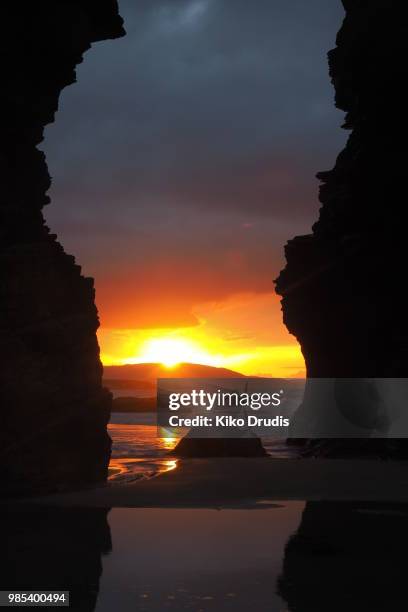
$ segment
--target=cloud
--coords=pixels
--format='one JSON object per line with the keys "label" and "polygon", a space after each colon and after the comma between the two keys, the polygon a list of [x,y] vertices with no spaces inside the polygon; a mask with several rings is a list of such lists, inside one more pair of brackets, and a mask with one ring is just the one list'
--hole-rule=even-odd
{"label": "cloud", "polygon": [[309,231],[318,210],[316,172],[331,166],[344,138],[337,126],[342,117],[334,108],[325,54],[333,44],[342,14],[339,0],[258,0],[254,4],[245,0],[122,0],[119,4],[128,35],[122,39],[95,44],[78,68],[78,83],[64,90],[55,123],[47,129],[44,145],[53,179],[52,204],[46,211],[48,223],[69,252],[75,253],[86,274],[96,277],[98,303],[105,321],[121,320],[124,326],[163,324],[195,324],[193,305],[210,300],[221,300],[241,292],[269,293],[283,259],[283,245],[289,237]]}

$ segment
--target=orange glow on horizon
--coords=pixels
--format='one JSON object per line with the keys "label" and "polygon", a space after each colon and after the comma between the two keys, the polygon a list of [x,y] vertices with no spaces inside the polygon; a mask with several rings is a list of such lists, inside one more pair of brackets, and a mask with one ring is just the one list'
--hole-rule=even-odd
{"label": "orange glow on horizon", "polygon": [[[304,376],[304,363],[300,348],[296,345],[254,347],[245,351],[231,354],[211,353],[211,349],[206,350],[190,339],[175,338],[172,330],[172,337],[165,336],[152,338],[140,343],[140,350],[137,355],[121,356],[126,354],[126,348],[118,349],[118,356],[101,353],[101,358],[104,365],[119,365],[145,363],[160,363],[170,369],[175,367],[181,363],[193,363],[210,366],[227,368],[249,376],[297,377]],[[121,346],[138,344],[133,330],[119,330],[120,336],[125,340]],[[109,338],[110,333],[114,335],[118,330],[103,330],[100,336]],[[177,330],[182,334],[185,330]],[[208,339],[209,347],[212,339]],[[102,343],[109,344],[109,340]]]}
{"label": "orange glow on horizon", "polygon": [[160,363],[169,368],[171,368],[181,363],[199,363],[215,366],[219,364],[219,359],[213,357],[205,351],[196,343],[191,340],[185,338],[175,337],[171,334],[163,337],[154,337],[144,342],[140,349],[140,353],[137,357],[126,360],[126,363]]}
{"label": "orange glow on horizon", "polygon": [[104,365],[118,365],[144,363],[160,363],[170,369],[181,363],[193,363],[230,369],[246,375],[284,377],[293,377],[304,376],[304,360],[299,346],[282,324],[280,312],[277,308],[278,303],[276,294],[244,294],[234,296],[222,302],[200,304],[191,312],[200,323],[191,326],[171,328],[145,328],[137,329],[101,328],[98,333],[98,337],[101,349],[101,358]]}

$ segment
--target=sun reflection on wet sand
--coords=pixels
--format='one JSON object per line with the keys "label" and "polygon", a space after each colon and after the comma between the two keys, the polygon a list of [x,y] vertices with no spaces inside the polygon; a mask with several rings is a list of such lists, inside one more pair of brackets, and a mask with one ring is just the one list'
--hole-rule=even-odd
{"label": "sun reflection on wet sand", "polygon": [[177,468],[177,460],[173,459],[153,458],[112,458],[109,467],[109,471],[108,482],[115,483],[131,482],[135,480],[150,478]]}
{"label": "sun reflection on wet sand", "polygon": [[167,467],[168,469],[163,471],[170,471],[176,468],[177,466],[177,460],[166,460]]}
{"label": "sun reflection on wet sand", "polygon": [[178,441],[178,438],[174,437],[168,437],[166,438],[159,438],[159,443],[162,448],[168,451],[169,451],[173,450],[176,445]]}
{"label": "sun reflection on wet sand", "polygon": [[[146,478],[151,478],[159,474],[172,470],[177,467],[177,462],[170,452],[177,446],[178,438],[174,436],[166,437],[158,435],[157,427],[153,420],[148,424],[144,423],[140,424],[129,422],[132,418],[143,418],[138,415],[121,415],[119,418],[125,418],[125,422],[110,423],[108,428],[113,444],[108,479],[110,483],[129,482]],[[148,419],[153,419],[152,415],[147,415]],[[114,417],[118,417],[117,413]]]}

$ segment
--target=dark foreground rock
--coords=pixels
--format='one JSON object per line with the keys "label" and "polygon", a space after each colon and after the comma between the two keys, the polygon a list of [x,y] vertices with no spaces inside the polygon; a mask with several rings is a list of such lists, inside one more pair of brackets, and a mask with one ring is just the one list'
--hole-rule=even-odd
{"label": "dark foreground rock", "polygon": [[24,507],[14,507],[12,512],[0,510],[0,535],[4,560],[0,577],[0,589],[11,592],[70,591],[70,609],[85,612],[92,612],[96,606],[102,569],[102,556],[111,552],[112,546],[110,531],[107,519],[108,509],[81,509],[41,508],[29,506]]}
{"label": "dark foreground rock", "polygon": [[[305,358],[308,377],[341,378],[408,377],[408,347],[406,321],[408,298],[405,285],[407,258],[407,208],[402,194],[406,181],[408,124],[406,120],[408,95],[403,77],[408,55],[408,40],[404,33],[408,8],[403,2],[375,0],[368,2],[343,0],[346,16],[337,38],[337,47],[329,53],[330,74],[336,91],[336,106],[346,112],[344,127],[352,132],[332,171],[319,172],[321,211],[312,234],[293,238],[285,248],[287,264],[277,280],[277,291],[282,297],[284,321],[289,330],[299,341]],[[354,451],[355,443],[344,440],[343,448],[346,456],[351,445]],[[340,445],[335,441],[333,451],[337,457],[340,453]],[[330,455],[330,444],[324,444],[324,454]],[[363,444],[365,453],[371,444],[366,440]]]}
{"label": "dark foreground rock", "polygon": [[1,143],[0,240],[0,343],[4,359],[0,371],[0,458],[2,473],[2,493],[7,495],[69,487],[100,481],[106,477],[110,451],[110,440],[106,431],[112,397],[101,385],[102,370],[96,334],[98,320],[92,279],[83,277],[74,257],[67,254],[45,224],[42,209],[49,201],[47,193],[50,182],[44,155],[37,147],[42,140],[44,127],[54,119],[61,90],[75,81],[75,68],[93,42],[120,36],[124,33],[115,0],[45,1],[38,3],[7,3],[2,9],[2,104],[3,122]]}
{"label": "dark foreground rock", "polygon": [[268,456],[263,446],[260,439],[255,437],[245,438],[196,438],[185,436],[177,445],[172,454],[182,458],[231,457],[257,457]]}
{"label": "dark foreground rock", "polygon": [[303,513],[301,524],[286,546],[282,571],[277,590],[287,603],[288,610],[299,612],[344,612],[345,610],[367,612],[404,609],[406,605],[405,564],[408,541],[408,505],[399,503],[356,502],[308,502]]}

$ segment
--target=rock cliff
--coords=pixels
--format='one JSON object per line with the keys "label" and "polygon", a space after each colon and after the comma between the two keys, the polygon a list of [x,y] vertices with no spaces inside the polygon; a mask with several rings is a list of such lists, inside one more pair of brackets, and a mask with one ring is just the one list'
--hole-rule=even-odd
{"label": "rock cliff", "polygon": [[37,147],[42,140],[44,127],[54,120],[61,89],[75,82],[75,68],[93,42],[123,35],[124,31],[115,0],[45,0],[39,3],[6,3],[2,9],[2,113],[3,119],[1,154],[0,229],[0,341],[4,358],[0,371],[0,452],[4,492],[10,494],[57,489],[100,481],[106,477],[110,451],[110,440],[106,431],[111,402],[110,394],[101,386],[102,371],[96,334],[99,323],[94,300],[93,280],[82,276],[74,258],[66,253],[45,224],[41,209],[50,202],[46,192],[51,184],[44,155]]}
{"label": "rock cliff", "polygon": [[343,0],[346,16],[337,37],[336,46],[329,54],[330,75],[335,89],[335,105],[346,112],[344,128],[352,132],[332,171],[319,172],[321,210],[312,234],[293,238],[285,248],[287,264],[277,280],[277,291],[282,297],[284,321],[289,330],[299,341],[305,358],[308,377],[338,378],[372,377],[406,377],[408,373],[408,346],[404,322],[408,306],[408,299],[404,285],[406,261],[406,207],[401,196],[401,188],[405,182],[407,154],[406,149],[407,128],[406,113],[408,96],[403,76],[405,69],[408,47],[406,32],[407,7],[398,0],[385,3],[379,0]]}
{"label": "rock cliff", "polygon": [[289,612],[333,612],[401,609],[405,606],[406,595],[404,569],[408,539],[407,505],[395,503],[357,502],[342,501],[336,502],[314,502],[306,504],[299,527],[286,545],[282,571],[278,584],[278,592],[285,601]]}
{"label": "rock cliff", "polygon": [[108,517],[109,510],[101,508],[49,508],[28,506],[21,504],[11,512],[9,508],[0,510],[0,534],[4,561],[0,578],[0,589],[14,592],[69,591],[69,609],[81,612],[92,612],[96,607],[102,572],[102,556],[112,553],[112,543]]}

